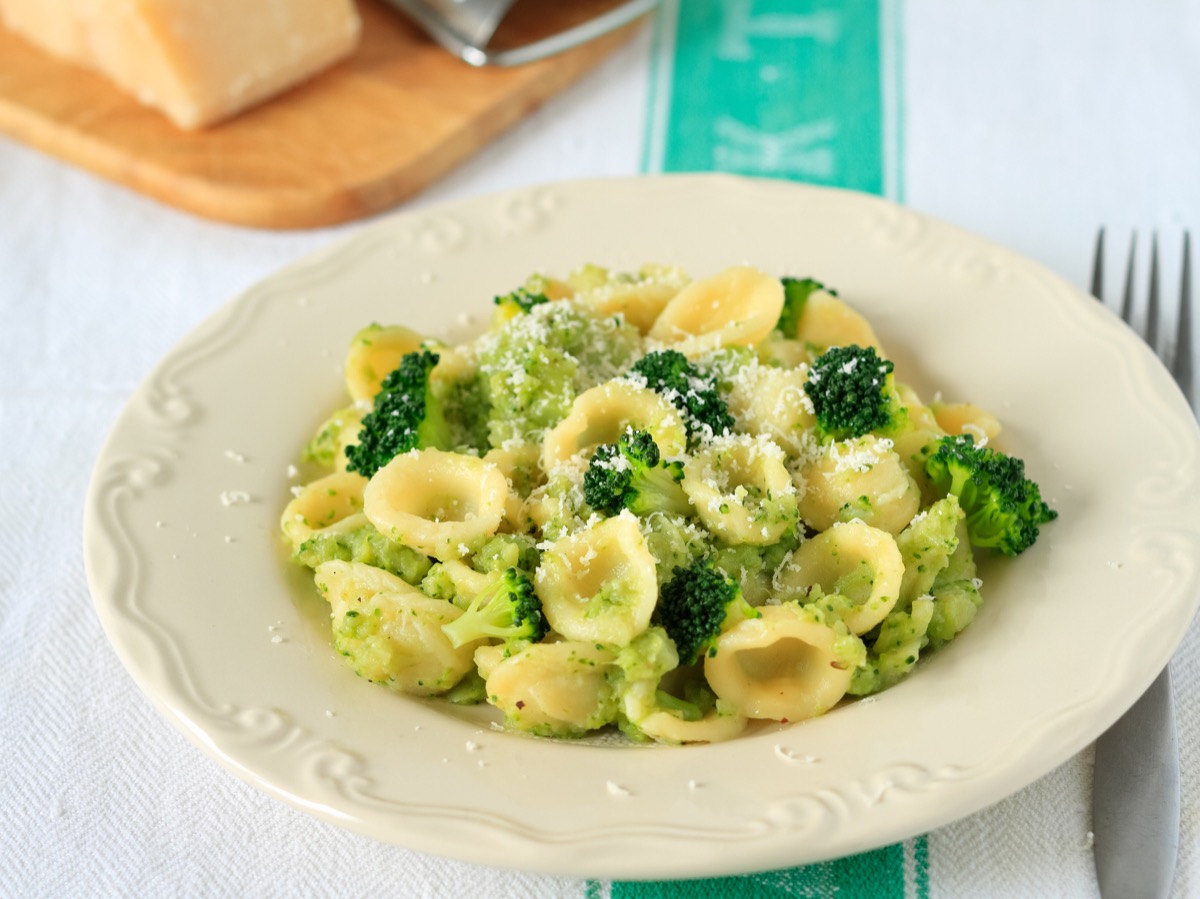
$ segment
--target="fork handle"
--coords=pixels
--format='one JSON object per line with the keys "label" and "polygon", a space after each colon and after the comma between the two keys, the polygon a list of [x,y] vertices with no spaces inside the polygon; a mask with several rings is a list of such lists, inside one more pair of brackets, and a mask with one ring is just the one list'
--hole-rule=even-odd
{"label": "fork handle", "polygon": [[1143,696],[1097,741],[1093,793],[1093,822],[1095,863],[1102,899],[1165,899],[1170,893],[1178,852],[1180,811],[1179,752],[1168,667],[1158,676]]}

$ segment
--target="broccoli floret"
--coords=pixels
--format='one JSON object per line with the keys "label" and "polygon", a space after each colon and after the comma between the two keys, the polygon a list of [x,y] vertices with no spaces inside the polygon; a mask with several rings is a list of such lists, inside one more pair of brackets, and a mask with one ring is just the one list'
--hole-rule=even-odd
{"label": "broccoli floret", "polygon": [[495,448],[513,441],[540,442],[545,432],[566,417],[577,394],[622,374],[640,348],[641,337],[637,329],[614,317],[592,317],[568,302],[553,302],[534,306],[529,314],[516,316],[502,328],[484,335],[477,344],[478,367],[488,410],[488,442]]}
{"label": "broccoli floret", "polygon": [[583,528],[592,511],[584,500],[582,482],[586,464],[581,459],[578,465],[565,466],[551,474],[544,485],[535,489],[531,494],[525,508],[525,527],[534,530],[540,530],[542,542],[554,542]]}
{"label": "broccoli floret", "polygon": [[872,633],[875,634],[869,653],[854,670],[849,693],[858,696],[866,696],[888,688],[906,677],[914,668],[922,651],[930,642],[927,633],[930,624],[934,603],[930,598],[918,598],[906,609],[893,609]]}
{"label": "broccoli floret", "polygon": [[814,361],[804,390],[812,402],[818,435],[823,439],[837,441],[861,436],[872,432],[884,434],[895,433],[903,428],[908,416],[896,392],[892,375],[894,364],[878,356],[874,348],[852,345],[832,347]]}
{"label": "broccoli floret", "polygon": [[707,710],[699,704],[683,699],[661,690],[657,690],[655,696],[656,706],[660,709],[672,712],[682,720],[691,722],[701,720]]}
{"label": "broccoli floret", "polygon": [[525,285],[507,294],[495,297],[494,302],[496,307],[495,322],[502,324],[519,315],[528,314],[534,306],[549,302],[549,298],[544,293],[532,291]]}
{"label": "broccoli floret", "polygon": [[746,544],[727,545],[718,549],[711,556],[714,566],[731,578],[737,581],[747,602],[755,606],[764,604],[773,593],[772,579],[776,570],[790,552],[798,546],[799,540],[794,529],[789,529],[777,543],[765,546]]}
{"label": "broccoli floret", "polygon": [[639,519],[639,526],[656,565],[656,572],[659,583],[665,583],[671,576],[676,567],[686,567],[708,551],[710,539],[709,533],[693,520],[666,512],[657,512]]}
{"label": "broccoli floret", "polygon": [[583,483],[585,500],[594,510],[613,516],[626,507],[636,515],[648,515],[658,511],[686,515],[690,512],[690,501],[678,483],[683,477],[682,463],[661,461],[659,449],[649,432],[629,428],[616,444],[604,444],[597,448],[585,473]]}
{"label": "broccoli floret", "polygon": [[472,557],[472,567],[477,571],[487,573],[504,570],[508,568],[517,568],[527,572],[533,572],[538,566],[540,559],[540,552],[537,547],[537,542],[533,537],[523,534],[497,534],[487,541]]}
{"label": "broccoli floret", "polygon": [[314,569],[320,564],[334,559],[368,564],[395,574],[414,586],[419,584],[429,571],[432,563],[427,556],[388,538],[369,523],[353,530],[340,532],[335,528],[319,531],[302,543],[292,556],[293,560]]}
{"label": "broccoli floret", "polygon": [[725,575],[710,560],[702,559],[685,568],[676,568],[672,578],[662,589],[654,614],[654,622],[663,627],[676,645],[681,664],[690,665],[706,654],[714,651],[713,645],[723,630],[740,620],[761,617],[760,613],[746,602],[737,581]]}
{"label": "broccoli floret", "polygon": [[613,666],[606,674],[606,679],[614,697],[618,700],[620,712],[618,723],[627,734],[636,739],[642,736],[635,726],[647,715],[656,710],[659,684],[664,675],[678,666],[679,658],[673,642],[661,627],[650,627],[627,645],[617,651]]}
{"label": "broccoli floret", "polygon": [[810,295],[820,289],[835,296],[838,293],[812,278],[799,279],[791,277],[782,277],[781,281],[784,288],[784,305],[775,328],[787,338],[796,339],[799,323]]}
{"label": "broccoli floret", "polygon": [[374,402],[374,409],[364,417],[357,444],[347,447],[348,469],[360,473],[369,478],[399,454],[418,448],[433,447],[450,450],[452,440],[440,404],[430,391],[430,374],[440,357],[427,349],[404,355],[399,366],[385,378]]}
{"label": "broccoli floret", "polygon": [[934,452],[926,459],[925,469],[934,487],[944,494],[955,494],[963,510],[970,542],[976,546],[996,549],[1008,556],[1015,556],[1033,545],[1039,535],[1039,526],[1055,519],[1058,515],[1041,498],[1039,486],[1025,476],[1024,461],[990,448],[976,445],[971,435],[952,435],[940,439]]}
{"label": "broccoli floret", "polygon": [[906,608],[911,601],[930,593],[935,580],[947,566],[959,547],[958,526],[964,516],[956,497],[950,494],[934,503],[924,512],[913,519],[896,537],[896,543],[904,562],[904,568],[898,608]]}
{"label": "broccoli floret", "polygon": [[486,636],[506,640],[527,640],[536,642],[542,639],[548,630],[541,603],[528,576],[513,567],[502,573],[474,599],[464,613],[452,622],[441,627],[455,648]]}
{"label": "broccoli floret", "polygon": [[451,703],[458,705],[476,705],[484,702],[487,698],[486,683],[476,670],[472,670],[460,681],[445,694],[445,699]]}
{"label": "broccoli floret", "polygon": [[974,579],[936,581],[932,589],[933,609],[927,632],[931,648],[936,649],[952,639],[972,622],[982,602],[978,582]]}
{"label": "broccoli floret", "polygon": [[459,451],[485,452],[489,448],[488,435],[488,419],[490,410],[483,381],[475,370],[463,376],[434,385],[434,392],[448,426],[450,446]]}
{"label": "broccoli floret", "polygon": [[458,587],[445,564],[440,562],[432,565],[417,586],[421,589],[423,593],[431,598],[445,600],[465,609],[469,602],[459,599],[459,592]]}
{"label": "broccoli floret", "polygon": [[734,426],[734,420],[712,378],[704,376],[682,353],[675,350],[662,350],[646,354],[632,367],[631,372],[644,378],[648,387],[668,399],[683,415],[689,439],[693,444],[705,438],[725,434]]}

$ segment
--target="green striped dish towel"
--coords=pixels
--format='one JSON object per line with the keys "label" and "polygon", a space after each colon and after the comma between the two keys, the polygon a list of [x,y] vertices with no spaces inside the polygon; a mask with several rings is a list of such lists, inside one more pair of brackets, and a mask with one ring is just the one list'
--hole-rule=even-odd
{"label": "green striped dish towel", "polygon": [[[856,189],[903,200],[902,173],[899,0],[666,0],[658,11],[642,169],[649,172],[722,171]],[[747,876],[668,882],[588,882],[587,899],[738,899],[742,897],[836,897],[840,899],[925,899],[929,894],[927,839],[919,836],[903,843],[829,862]]]}

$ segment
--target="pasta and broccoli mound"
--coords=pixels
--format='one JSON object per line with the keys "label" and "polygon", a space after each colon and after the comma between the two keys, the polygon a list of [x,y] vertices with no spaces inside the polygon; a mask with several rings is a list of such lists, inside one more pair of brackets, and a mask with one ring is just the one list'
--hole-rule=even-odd
{"label": "pasta and broccoli mound", "polygon": [[280,523],[294,561],[314,569],[317,589],[330,605],[333,645],[362,677],[400,692],[496,706],[513,730],[571,738],[614,725],[634,739],[676,743],[719,741],[736,736],[753,719],[798,721],[891,686],[971,623],[981,602],[974,551],[1018,555],[1036,541],[1041,526],[1055,517],[1019,460],[992,448],[1001,427],[992,415],[970,404],[925,403],[901,380],[867,320],[823,284],[737,266],[694,282],[677,269],[647,266],[634,275],[588,266],[562,280],[540,275],[495,300],[488,330],[472,342],[450,347],[401,327],[369,326],[353,338],[344,370],[350,401],[322,424],[302,456],[325,473],[295,490]]}

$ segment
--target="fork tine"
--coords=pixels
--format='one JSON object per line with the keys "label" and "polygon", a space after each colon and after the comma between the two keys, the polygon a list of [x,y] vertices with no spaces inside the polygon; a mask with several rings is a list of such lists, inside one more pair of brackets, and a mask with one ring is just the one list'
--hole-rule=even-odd
{"label": "fork tine", "polygon": [[1157,232],[1152,232],[1151,241],[1150,270],[1148,297],[1146,315],[1145,340],[1156,353],[1160,353],[1162,349],[1159,345],[1159,270]]}
{"label": "fork tine", "polygon": [[1098,231],[1095,245],[1091,285],[1091,294],[1102,302],[1104,301],[1103,279],[1104,269],[1104,256],[1105,228],[1101,227]]}
{"label": "fork tine", "polygon": [[1174,360],[1172,371],[1190,405],[1195,407],[1194,392],[1194,361],[1192,327],[1192,308],[1190,232],[1184,231],[1183,260],[1180,290],[1180,299]]}
{"label": "fork tine", "polygon": [[1132,324],[1134,300],[1134,284],[1137,238],[1136,230],[1132,236],[1128,256],[1121,311],[1121,318],[1126,322]]}
{"label": "fork tine", "polygon": [[[1157,230],[1151,232],[1148,293],[1144,321],[1136,321],[1135,289],[1138,233],[1134,230],[1130,240],[1119,316],[1131,327],[1142,334],[1144,341],[1166,364],[1189,404],[1196,410],[1195,358],[1193,328],[1193,305],[1191,277],[1191,232],[1184,230],[1179,302],[1176,317],[1176,331],[1173,342],[1169,336],[1160,346],[1160,265]],[[1102,226],[1097,232],[1092,269],[1091,294],[1104,303],[1104,253],[1106,229]]]}

